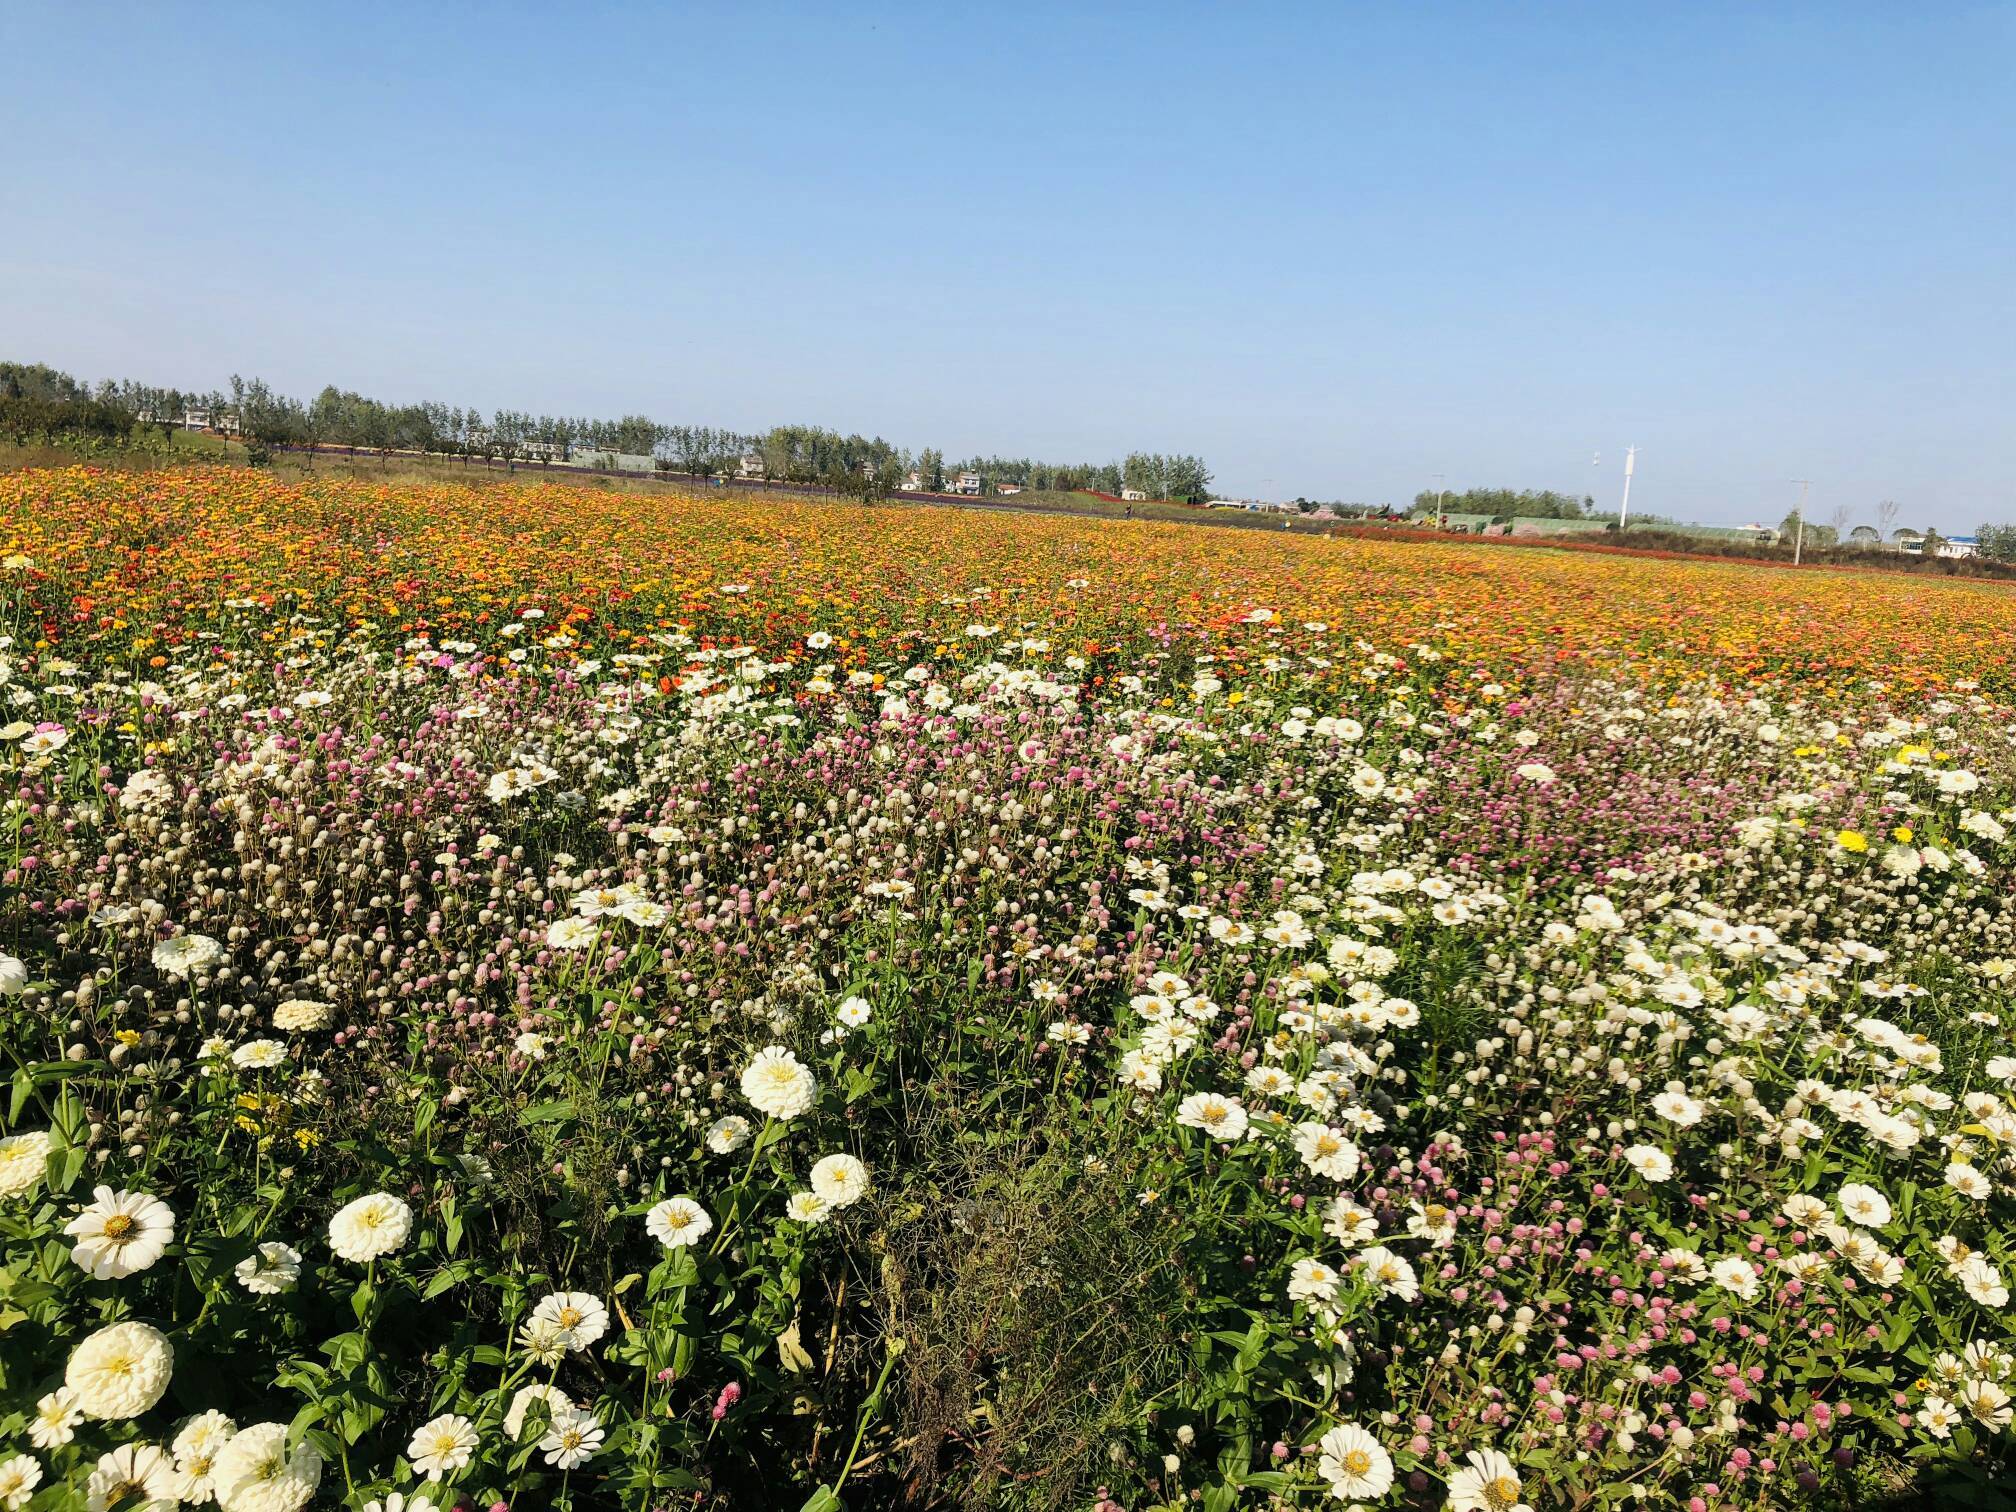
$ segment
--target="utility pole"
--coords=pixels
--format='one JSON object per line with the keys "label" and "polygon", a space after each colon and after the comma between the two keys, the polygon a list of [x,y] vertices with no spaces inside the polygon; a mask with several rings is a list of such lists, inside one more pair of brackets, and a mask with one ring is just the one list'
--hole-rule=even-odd
{"label": "utility pole", "polygon": [[1620,512],[1619,528],[1620,534],[1628,524],[1629,497],[1632,479],[1635,471],[1635,445],[1628,447],[1624,470],[1624,484]]}
{"label": "utility pole", "polygon": [[1438,473],[1434,475],[1438,485],[1437,501],[1436,527],[1438,531],[1442,530],[1444,518],[1443,509],[1443,498],[1446,491],[1443,487],[1444,474]]}
{"label": "utility pole", "polygon": [[1810,480],[1796,479],[1791,481],[1799,484],[1801,490],[1795,512],[1796,523],[1795,532],[1795,549],[1794,566],[1800,565],[1803,549],[1804,516],[1808,494],[1811,484]]}

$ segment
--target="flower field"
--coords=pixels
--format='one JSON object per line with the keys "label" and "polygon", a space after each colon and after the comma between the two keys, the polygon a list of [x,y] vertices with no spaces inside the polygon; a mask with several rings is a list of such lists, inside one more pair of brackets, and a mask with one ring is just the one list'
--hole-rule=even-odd
{"label": "flower field", "polygon": [[2016,592],[1998,584],[926,509],[620,494],[570,486],[287,485],[250,470],[131,474],[77,468],[0,477],[0,840],[0,1504],[39,1509],[855,1508],[1786,1507],[1997,1505],[2010,1475],[2016,1233]]}

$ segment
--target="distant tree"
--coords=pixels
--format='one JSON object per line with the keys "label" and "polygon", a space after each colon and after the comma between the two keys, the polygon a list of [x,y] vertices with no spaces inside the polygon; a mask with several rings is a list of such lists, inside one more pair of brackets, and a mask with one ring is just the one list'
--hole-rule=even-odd
{"label": "distant tree", "polygon": [[[1440,494],[1440,507],[1444,513],[1485,515],[1494,518],[1584,518],[1584,501],[1552,490],[1514,490],[1507,488],[1481,488]],[[1418,514],[1433,514],[1437,510],[1438,493],[1434,490],[1425,490],[1415,496],[1414,509]]]}
{"label": "distant tree", "polygon": [[[1839,534],[1837,526],[1808,521],[1804,525],[1804,544],[1809,548],[1831,547],[1837,543]],[[1800,512],[1796,508],[1787,515],[1778,528],[1780,543],[1792,543],[1798,539],[1801,520]]]}
{"label": "distant tree", "polygon": [[2003,563],[2016,564],[2016,524],[1984,524],[1976,529],[1977,554],[1987,559]]}
{"label": "distant tree", "polygon": [[1849,544],[1858,547],[1876,546],[1882,543],[1882,533],[1877,527],[1866,524],[1854,526],[1849,533]]}
{"label": "distant tree", "polygon": [[1201,458],[1192,454],[1167,458],[1164,472],[1162,497],[1191,502],[1201,502],[1209,496],[1212,475]]}
{"label": "distant tree", "polygon": [[1892,536],[1898,516],[1901,512],[1901,505],[1895,499],[1886,499],[1879,502],[1876,508],[1877,525],[1880,535]]}

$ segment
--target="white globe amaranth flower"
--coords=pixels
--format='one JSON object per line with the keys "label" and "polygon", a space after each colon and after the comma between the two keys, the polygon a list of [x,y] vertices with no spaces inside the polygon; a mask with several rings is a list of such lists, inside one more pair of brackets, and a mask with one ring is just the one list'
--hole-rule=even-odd
{"label": "white globe amaranth flower", "polygon": [[165,1335],[146,1323],[128,1321],[107,1326],[86,1338],[73,1352],[65,1370],[65,1384],[74,1397],[76,1406],[88,1417],[109,1421],[133,1418],[150,1409],[164,1395],[173,1373],[173,1349]]}
{"label": "white globe amaranth flower", "polygon": [[337,1212],[331,1220],[328,1235],[331,1248],[340,1258],[356,1263],[365,1263],[397,1250],[404,1245],[412,1229],[412,1211],[408,1204],[396,1196],[380,1192],[358,1198]]}

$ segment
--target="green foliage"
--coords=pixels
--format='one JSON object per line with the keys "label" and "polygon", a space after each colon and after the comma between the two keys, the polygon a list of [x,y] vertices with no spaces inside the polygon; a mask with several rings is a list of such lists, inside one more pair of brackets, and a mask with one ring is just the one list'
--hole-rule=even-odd
{"label": "green foliage", "polygon": [[[1458,492],[1445,492],[1440,495],[1439,509],[1448,514],[1477,514],[1500,518],[1540,518],[1579,519],[1585,517],[1584,500],[1551,490],[1515,490],[1507,488],[1477,488]],[[1415,513],[1434,513],[1438,507],[1438,493],[1431,488],[1414,496]]]}
{"label": "green foliage", "polygon": [[1982,524],[1976,531],[1977,551],[1980,556],[1999,563],[2016,564],[2016,524]]}

